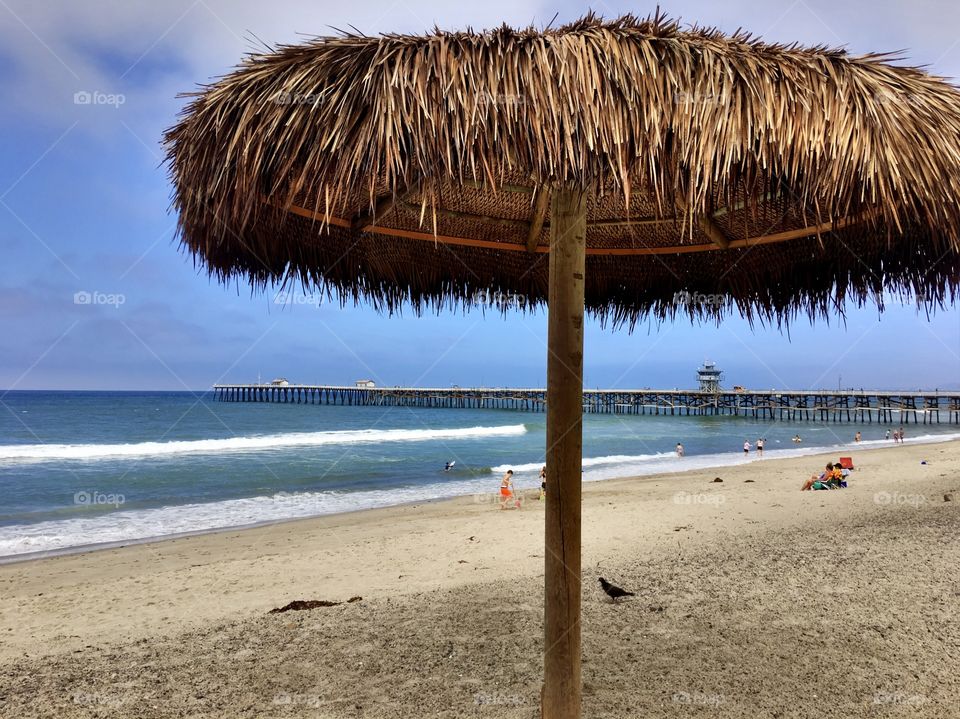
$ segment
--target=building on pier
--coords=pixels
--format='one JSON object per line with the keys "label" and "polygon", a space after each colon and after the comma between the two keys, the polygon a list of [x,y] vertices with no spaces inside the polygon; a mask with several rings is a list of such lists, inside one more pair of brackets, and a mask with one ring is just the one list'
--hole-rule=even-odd
{"label": "building on pier", "polygon": [[720,383],[722,378],[722,371],[716,367],[715,362],[705,361],[703,366],[697,370],[697,376],[700,392],[715,394],[721,391]]}

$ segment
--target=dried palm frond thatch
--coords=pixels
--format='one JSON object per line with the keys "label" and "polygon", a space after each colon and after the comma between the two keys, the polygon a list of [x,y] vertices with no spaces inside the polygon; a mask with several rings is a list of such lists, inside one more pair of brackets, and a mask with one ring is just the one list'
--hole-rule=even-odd
{"label": "dried palm frond thatch", "polygon": [[782,321],[797,313],[820,314],[893,291],[935,306],[956,296],[960,269],[960,93],[948,83],[884,55],[850,56],[840,50],[766,44],[743,33],[728,36],[712,29],[684,29],[662,16],[604,21],[591,15],[560,29],[433,33],[422,36],[336,36],[249,57],[238,70],[198,92],[165,138],[182,241],[219,280],[240,276],[258,286],[291,281],[322,289],[343,301],[365,299],[392,311],[407,301],[417,310],[428,304],[535,304],[546,300],[549,194],[559,182],[588,189],[586,304],[590,312],[627,324],[646,314],[667,318],[678,312],[718,317],[730,309]]}

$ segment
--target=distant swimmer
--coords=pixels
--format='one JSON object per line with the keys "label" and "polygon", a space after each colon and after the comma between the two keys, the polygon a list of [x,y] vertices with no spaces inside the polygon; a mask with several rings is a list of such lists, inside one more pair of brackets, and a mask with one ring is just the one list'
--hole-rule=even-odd
{"label": "distant swimmer", "polygon": [[446,463],[444,470],[445,472],[449,472],[455,465],[456,463],[455,461],[451,461]]}
{"label": "distant swimmer", "polygon": [[796,434],[791,440],[795,443],[800,443],[803,441],[802,440],[799,434]]}
{"label": "distant swimmer", "polygon": [[676,455],[679,457],[683,457],[685,453],[684,447],[681,443],[677,443],[675,451],[676,451]]}

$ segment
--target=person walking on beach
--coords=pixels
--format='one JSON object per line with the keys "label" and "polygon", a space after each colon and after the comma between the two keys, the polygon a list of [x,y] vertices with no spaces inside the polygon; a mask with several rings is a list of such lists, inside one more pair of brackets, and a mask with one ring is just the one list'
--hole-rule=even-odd
{"label": "person walking on beach", "polygon": [[758,456],[762,456],[764,448],[765,441],[763,438],[759,438],[756,443],[756,448]]}
{"label": "person walking on beach", "polygon": [[749,454],[751,446],[750,442],[746,439],[743,445],[743,449],[745,456]]}
{"label": "person walking on beach", "polygon": [[546,464],[540,469],[539,479],[541,480],[541,484],[539,498],[540,500],[544,500],[546,495]]}
{"label": "person walking on beach", "polygon": [[513,503],[515,509],[520,509],[520,500],[516,497],[512,483],[513,469],[507,471],[501,481],[500,489],[501,499],[500,508],[506,510],[508,503]]}
{"label": "person walking on beach", "polygon": [[677,443],[676,448],[676,453],[677,457],[683,457],[684,455],[684,448],[682,444],[681,443]]}

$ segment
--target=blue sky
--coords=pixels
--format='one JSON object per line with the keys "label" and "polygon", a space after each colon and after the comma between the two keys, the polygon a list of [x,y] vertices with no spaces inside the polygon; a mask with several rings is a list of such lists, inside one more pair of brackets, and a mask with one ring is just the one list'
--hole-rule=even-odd
{"label": "blue sky", "polygon": [[[176,95],[229,70],[260,38],[272,45],[352,25],[369,34],[387,31],[418,32],[433,27],[546,24],[556,12],[562,22],[591,9],[610,17],[626,12],[647,14],[654,5],[517,2],[451,3],[442,0],[357,3],[172,0],[163,3],[115,0],[50,4],[24,0],[0,1],[0,82],[5,96],[0,121],[0,238],[5,252],[0,268],[0,389],[203,389],[218,381],[249,381],[281,375],[302,382],[344,383],[368,376],[386,384],[543,385],[545,369],[545,315],[486,313],[385,317],[366,307],[275,303],[273,293],[253,296],[246,287],[216,285],[176,247],[160,138],[183,104]],[[728,383],[759,387],[827,387],[960,388],[960,312],[953,306],[931,318],[894,302],[881,318],[875,308],[848,308],[847,318],[813,326],[799,320],[787,334],[732,318],[719,325],[642,324],[631,334],[587,325],[585,381],[589,387],[690,387],[697,364],[709,356],[725,369]],[[925,64],[935,73],[960,78],[960,6],[948,3],[880,1],[712,2],[661,2],[667,14],[732,31],[741,26],[769,40],[848,46],[852,52],[903,49],[912,64]],[[76,293],[88,293],[96,302],[76,304]]]}

